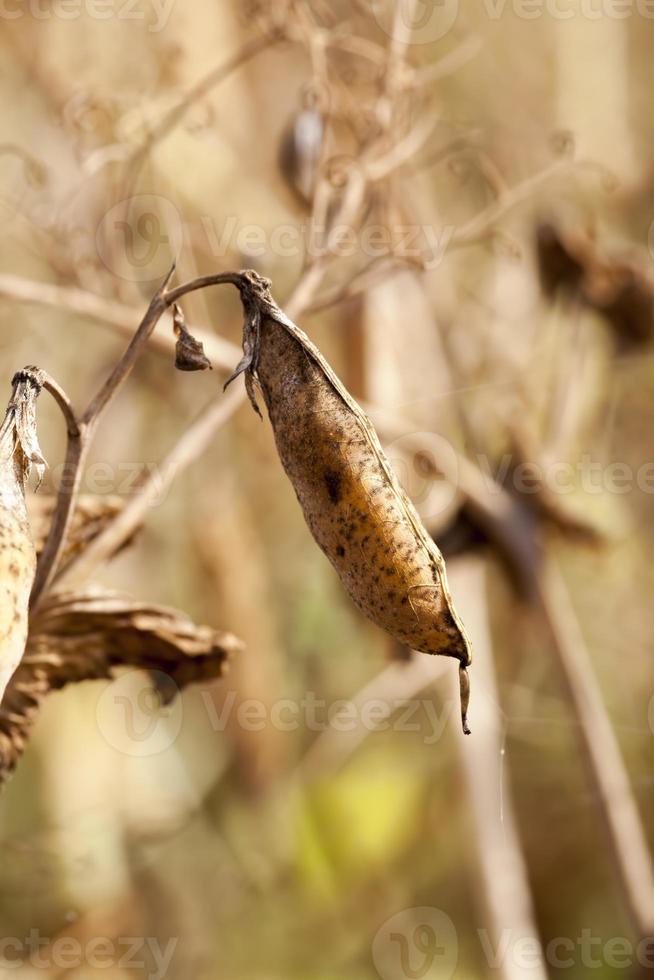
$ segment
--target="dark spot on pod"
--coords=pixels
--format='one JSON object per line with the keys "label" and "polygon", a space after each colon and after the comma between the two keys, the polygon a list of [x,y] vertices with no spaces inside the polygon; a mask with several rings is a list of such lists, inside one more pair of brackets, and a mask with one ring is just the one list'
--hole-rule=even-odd
{"label": "dark spot on pod", "polygon": [[324,480],[331,503],[337,504],[341,498],[341,483],[342,481],[341,474],[333,470],[329,469],[324,472]]}

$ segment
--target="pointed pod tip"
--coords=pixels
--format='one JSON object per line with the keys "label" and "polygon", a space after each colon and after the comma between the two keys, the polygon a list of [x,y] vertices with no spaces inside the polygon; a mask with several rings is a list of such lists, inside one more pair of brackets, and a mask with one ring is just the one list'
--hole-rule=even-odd
{"label": "pointed pod tip", "polygon": [[472,734],[468,724],[468,711],[470,696],[470,681],[466,666],[462,662],[459,667],[459,676],[460,694],[461,712],[462,730],[465,735]]}

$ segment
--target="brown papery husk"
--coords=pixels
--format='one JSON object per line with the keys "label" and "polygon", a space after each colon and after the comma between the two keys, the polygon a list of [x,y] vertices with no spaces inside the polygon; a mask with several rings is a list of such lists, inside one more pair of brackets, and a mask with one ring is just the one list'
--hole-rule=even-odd
{"label": "brown papery husk", "polygon": [[45,464],[38,445],[35,422],[35,403],[41,388],[41,377],[37,368],[27,368],[16,374],[13,380],[14,391],[0,429],[0,703],[10,679],[19,663],[24,651],[27,637],[29,599],[36,568],[36,558],[25,505],[25,485],[32,463],[41,472]]}

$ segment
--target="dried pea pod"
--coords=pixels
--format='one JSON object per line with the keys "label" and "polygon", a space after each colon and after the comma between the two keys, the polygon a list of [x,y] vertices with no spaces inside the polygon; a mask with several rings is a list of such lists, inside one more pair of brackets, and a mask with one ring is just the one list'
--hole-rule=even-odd
{"label": "dried pea pod", "polygon": [[25,503],[25,484],[33,463],[41,476],[45,465],[36,436],[35,403],[42,386],[42,375],[36,368],[28,367],[17,373],[12,382],[14,391],[0,429],[0,703],[10,679],[22,657],[27,639],[29,598],[36,567],[35,551],[30,532]]}
{"label": "dried pea pod", "polygon": [[471,646],[450,597],[443,558],[389,465],[372,424],[311,341],[278,307],[270,295],[270,282],[249,271],[234,279],[240,290],[245,313],[243,344],[244,356],[227,384],[243,371],[249,396],[256,411],[255,384],[261,389],[270,418],[280,459],[297,495],[312,535],[334,566],[347,592],[366,616],[406,646],[425,653],[450,656],[459,660],[462,722],[466,734],[469,684],[466,668],[471,663]]}

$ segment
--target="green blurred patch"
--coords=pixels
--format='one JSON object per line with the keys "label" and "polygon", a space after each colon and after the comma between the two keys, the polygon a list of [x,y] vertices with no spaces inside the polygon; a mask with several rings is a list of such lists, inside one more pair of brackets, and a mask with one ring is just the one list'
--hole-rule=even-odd
{"label": "green blurred patch", "polygon": [[365,753],[339,773],[315,782],[307,788],[299,803],[297,841],[297,866],[300,877],[311,890],[328,896],[337,894],[342,888],[356,880],[376,873],[390,864],[408,847],[419,821],[418,813],[423,804],[424,782],[420,769],[406,766],[406,755],[387,749]]}

